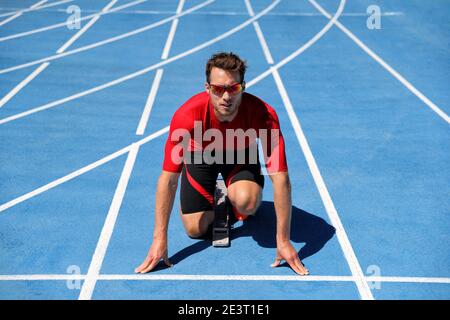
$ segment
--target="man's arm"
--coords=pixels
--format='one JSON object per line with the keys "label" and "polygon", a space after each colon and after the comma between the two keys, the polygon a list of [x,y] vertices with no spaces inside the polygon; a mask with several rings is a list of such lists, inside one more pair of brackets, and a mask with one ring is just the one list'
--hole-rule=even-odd
{"label": "man's arm", "polygon": [[309,273],[300,260],[297,252],[292,245],[290,241],[291,211],[292,211],[291,190],[291,186],[288,173],[286,172],[279,172],[268,176],[272,179],[274,194],[274,204],[277,218],[276,233],[277,252],[275,261],[272,265],[272,267],[276,267],[280,265],[282,260],[285,260],[297,274],[304,275],[310,274]]}
{"label": "man's arm", "polygon": [[158,264],[161,259],[169,266],[173,266],[168,259],[167,233],[170,215],[172,210],[175,196],[178,184],[178,180],[180,173],[174,172],[163,171],[158,180],[156,196],[155,217],[155,222],[153,236],[153,242],[150,248],[147,256],[143,263],[139,267],[135,269],[135,273],[146,273],[150,271]]}

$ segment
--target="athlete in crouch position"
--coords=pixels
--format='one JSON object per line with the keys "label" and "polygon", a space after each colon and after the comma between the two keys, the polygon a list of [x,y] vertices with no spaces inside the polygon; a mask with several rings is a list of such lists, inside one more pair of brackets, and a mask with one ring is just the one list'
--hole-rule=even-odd
{"label": "athlete in crouch position", "polygon": [[284,259],[297,274],[305,275],[309,273],[301,261],[290,240],[291,208],[291,189],[283,140],[277,115],[274,109],[260,99],[244,91],[245,87],[244,76],[246,69],[246,63],[233,53],[220,52],[212,56],[206,64],[206,75],[205,92],[194,95],[175,112],[171,122],[169,136],[166,142],[163,169],[157,185],[153,240],[147,256],[143,263],[134,270],[138,273],[148,273],[163,259],[168,266],[173,266],[168,258],[168,224],[181,172],[181,184],[180,195],[182,222],[189,237],[198,238],[211,231],[211,226],[214,220],[214,193],[217,177],[220,172],[227,188],[228,198],[232,205],[237,218],[241,220],[255,213],[261,203],[264,180],[257,154],[257,137],[261,143],[268,174],[273,185],[276,216],[276,257],[272,267],[279,266]]}

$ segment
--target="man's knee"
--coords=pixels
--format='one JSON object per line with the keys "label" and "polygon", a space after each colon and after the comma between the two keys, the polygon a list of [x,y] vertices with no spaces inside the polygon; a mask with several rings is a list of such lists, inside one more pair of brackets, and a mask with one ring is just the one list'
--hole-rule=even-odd
{"label": "man's knee", "polygon": [[205,212],[182,215],[183,222],[185,229],[186,233],[189,237],[194,239],[203,237],[208,233],[209,227],[213,220],[214,216],[213,211],[207,211]]}
{"label": "man's knee", "polygon": [[186,228],[186,233],[189,237],[193,239],[197,239],[201,238],[205,236],[208,230],[208,227],[192,226]]}
{"label": "man's knee", "polygon": [[241,189],[233,191],[233,196],[229,197],[232,204],[241,214],[246,215],[253,215],[258,208],[261,200],[260,192],[252,192],[246,189]]}

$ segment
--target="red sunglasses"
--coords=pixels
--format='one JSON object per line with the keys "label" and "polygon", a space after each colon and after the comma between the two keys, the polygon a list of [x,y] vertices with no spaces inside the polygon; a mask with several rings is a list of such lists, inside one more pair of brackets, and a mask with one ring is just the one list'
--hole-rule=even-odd
{"label": "red sunglasses", "polygon": [[243,83],[238,83],[228,86],[215,85],[213,84],[208,83],[209,88],[214,95],[221,96],[223,95],[225,91],[229,93],[231,95],[235,95],[241,93],[245,88],[245,82],[241,82]]}

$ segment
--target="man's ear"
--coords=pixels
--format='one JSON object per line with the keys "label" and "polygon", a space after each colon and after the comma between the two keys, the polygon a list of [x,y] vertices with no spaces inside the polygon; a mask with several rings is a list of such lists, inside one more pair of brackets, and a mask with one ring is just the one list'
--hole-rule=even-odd
{"label": "man's ear", "polygon": [[246,88],[246,82],[244,81],[242,81],[242,90],[243,92]]}
{"label": "man's ear", "polygon": [[205,90],[209,95],[209,85],[206,81],[205,84]]}

